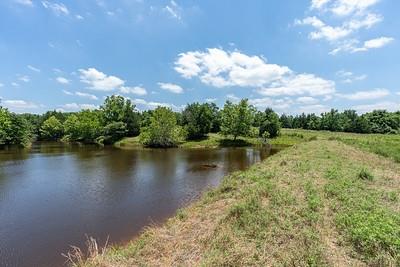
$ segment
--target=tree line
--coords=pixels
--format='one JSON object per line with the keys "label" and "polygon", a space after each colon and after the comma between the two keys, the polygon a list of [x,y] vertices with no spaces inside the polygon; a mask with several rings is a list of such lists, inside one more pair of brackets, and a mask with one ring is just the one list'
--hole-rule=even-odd
{"label": "tree line", "polygon": [[154,110],[139,112],[131,101],[121,96],[112,95],[107,98],[98,110],[84,110],[77,112],[71,112],[49,111],[41,115],[33,114],[15,114],[0,106],[0,145],[27,145],[33,140],[58,141],[106,144],[112,144],[125,137],[138,136],[141,143],[146,146],[155,147],[168,147],[175,146],[185,140],[193,140],[205,138],[208,133],[220,133],[235,140],[239,137],[246,137],[273,138],[279,135],[281,127],[288,128],[298,128],[314,130],[342,131],[360,133],[400,133],[400,112],[391,113],[384,110],[377,110],[360,116],[353,110],[347,110],[341,113],[333,109],[320,115],[312,114],[304,114],[293,116],[284,114],[280,116],[269,108],[260,112],[245,99],[235,103],[227,101],[221,110],[215,103],[190,103],[180,112],[175,112],[166,107],[159,107]]}
{"label": "tree line", "polygon": [[325,130],[337,132],[367,133],[390,134],[396,134],[400,133],[400,111],[394,112],[389,112],[385,110],[376,110],[359,116],[354,110],[346,110],[340,113],[337,109],[332,109],[328,112],[324,112],[319,116],[313,113],[311,114],[303,114],[294,116],[282,114],[280,117],[280,122],[283,128],[318,130]]}

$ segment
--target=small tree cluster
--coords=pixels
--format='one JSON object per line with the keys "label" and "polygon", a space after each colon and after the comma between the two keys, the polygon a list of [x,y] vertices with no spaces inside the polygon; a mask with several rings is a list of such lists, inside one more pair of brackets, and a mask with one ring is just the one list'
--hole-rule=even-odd
{"label": "small tree cluster", "polygon": [[248,103],[248,99],[243,99],[237,104],[227,101],[221,113],[221,133],[225,135],[232,135],[234,140],[239,136],[248,136],[250,133],[251,127],[253,123],[254,117],[254,112]]}
{"label": "small tree cluster", "polygon": [[187,134],[188,139],[197,139],[203,137],[211,131],[213,119],[213,111],[209,104],[192,103],[186,106],[182,113],[182,122],[185,127]]}
{"label": "small tree cluster", "polygon": [[142,128],[139,137],[141,143],[146,146],[151,147],[172,147],[177,146],[179,142],[183,141],[185,137],[183,129],[177,123],[176,117],[174,113],[171,109],[164,107],[158,107],[153,111],[149,120],[149,125]]}
{"label": "small tree cluster", "polygon": [[0,107],[0,145],[28,145],[30,141],[31,137],[31,131],[30,126],[26,119],[14,113],[9,112],[7,109]]}

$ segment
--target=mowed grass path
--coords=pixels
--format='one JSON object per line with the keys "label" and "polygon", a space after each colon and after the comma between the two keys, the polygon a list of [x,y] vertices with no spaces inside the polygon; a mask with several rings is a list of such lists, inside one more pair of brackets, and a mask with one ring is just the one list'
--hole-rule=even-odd
{"label": "mowed grass path", "polygon": [[361,134],[337,132],[321,131],[316,131],[293,129],[282,129],[282,135],[275,140],[270,141],[272,142],[285,143],[283,142],[293,143],[311,140],[313,139],[328,140],[337,140],[374,153],[391,158],[397,162],[400,162],[400,134],[395,135],[393,134],[389,135],[375,134]]}
{"label": "mowed grass path", "polygon": [[301,142],[275,155],[243,172],[238,172],[226,177],[219,187],[207,193],[201,200],[182,210],[164,224],[147,228],[141,236],[126,246],[110,248],[85,262],[78,262],[77,266],[372,266],[400,266],[400,165],[393,160],[357,148],[335,140],[328,135],[326,139],[320,134],[315,139],[313,132],[309,137],[288,131],[287,138],[305,139],[309,142]]}

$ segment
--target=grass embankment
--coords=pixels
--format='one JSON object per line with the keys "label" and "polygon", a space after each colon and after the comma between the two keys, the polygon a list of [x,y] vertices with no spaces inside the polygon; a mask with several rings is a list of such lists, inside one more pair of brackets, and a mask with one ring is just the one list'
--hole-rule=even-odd
{"label": "grass embankment", "polygon": [[[182,210],[178,211],[176,216],[161,226],[148,227],[141,236],[126,246],[106,249],[106,252],[77,265],[81,266],[362,266],[366,265],[387,266],[400,266],[400,165],[394,161],[359,149],[336,140],[325,140],[321,133],[314,141],[300,143],[277,154],[243,172],[237,172],[225,178],[219,187],[207,193],[201,200]],[[297,139],[315,139],[305,135],[315,133],[298,133]],[[356,145],[362,147],[365,140]],[[326,139],[334,139],[327,135]]]}
{"label": "grass embankment", "polygon": [[[178,147],[185,148],[206,148],[229,147],[252,146],[257,146],[264,144],[260,138],[240,137],[236,140],[229,138],[217,133],[209,133],[204,139],[189,141],[182,142]],[[301,142],[306,141],[305,136],[300,137],[294,134],[286,134],[286,130],[282,135],[276,138],[269,140],[269,144],[282,145],[292,145]],[[115,144],[116,147],[124,148],[126,149],[142,147],[139,141],[139,137],[129,137],[123,139]]]}

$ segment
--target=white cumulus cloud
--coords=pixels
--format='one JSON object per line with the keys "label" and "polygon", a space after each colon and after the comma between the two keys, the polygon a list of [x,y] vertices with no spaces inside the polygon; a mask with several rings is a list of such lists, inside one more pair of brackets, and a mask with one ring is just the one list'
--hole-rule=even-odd
{"label": "white cumulus cloud", "polygon": [[192,51],[180,54],[175,62],[175,70],[183,77],[187,79],[198,78],[205,84],[220,88],[221,87],[230,87],[234,86],[241,87],[250,87],[257,88],[257,92],[266,96],[291,95],[298,95],[307,94],[313,96],[334,94],[335,90],[335,83],[312,74],[297,74],[288,67],[270,63],[263,57],[247,55],[238,51],[225,51],[219,48],[212,48],[205,51]]}
{"label": "white cumulus cloud", "polygon": [[183,109],[184,107],[183,105],[179,106],[169,103],[162,102],[148,101],[139,98],[137,99],[131,99],[132,102],[136,105],[140,105],[146,109],[154,109],[158,107],[166,107],[170,108],[175,111],[179,111]]}
{"label": "white cumulus cloud", "polygon": [[98,106],[91,104],[84,104],[72,103],[68,103],[61,106],[60,106],[58,110],[63,111],[71,111],[88,110],[93,110],[98,108]]}
{"label": "white cumulus cloud", "polygon": [[197,51],[181,53],[175,63],[175,70],[185,78],[199,77],[203,83],[217,87],[235,86],[246,87],[258,87],[281,79],[285,75],[291,72],[288,67],[268,63],[263,58],[256,56],[249,56],[238,51],[228,52],[218,48],[211,48],[204,52]]}
{"label": "white cumulus cloud", "polygon": [[298,97],[296,100],[298,103],[303,104],[309,105],[318,103],[319,101],[319,100],[313,97],[309,97],[305,96],[303,97]]}
{"label": "white cumulus cloud", "polygon": [[13,110],[19,111],[23,111],[28,110],[35,109],[39,108],[39,105],[35,104],[35,103],[23,100],[4,100],[2,103],[4,106]]}
{"label": "white cumulus cloud", "polygon": [[80,75],[80,81],[88,85],[90,89],[94,90],[103,91],[112,91],[119,88],[124,85],[125,82],[121,79],[115,76],[109,76],[102,72],[94,68],[89,68],[87,69],[79,69]]}
{"label": "white cumulus cloud", "polygon": [[363,113],[369,112],[375,110],[386,110],[391,112],[400,110],[400,102],[384,101],[382,102],[378,102],[370,104],[365,104],[353,106],[352,109],[356,110],[357,112],[362,114]]}
{"label": "white cumulus cloud", "polygon": [[[295,25],[304,25],[313,27],[308,36],[312,40],[326,40],[334,47],[329,54],[334,55],[340,52],[347,52],[351,53],[363,51],[367,51],[372,48],[379,48],[394,40],[390,37],[382,37],[369,40],[362,42],[354,36],[362,29],[366,30],[371,28],[384,20],[384,16],[370,10],[381,0],[312,0],[310,7],[314,14],[303,19],[299,19],[295,20]],[[330,17],[327,13],[331,13]]]}
{"label": "white cumulus cloud", "polygon": [[299,74],[297,75],[289,76],[274,84],[274,86],[269,87],[265,87],[258,90],[258,94],[259,93],[266,96],[272,96],[287,95],[291,96],[298,95],[306,95],[315,96],[330,95],[335,92],[335,82],[318,77],[313,74]]}
{"label": "white cumulus cloud", "polygon": [[390,37],[381,37],[365,41],[361,46],[359,41],[355,39],[349,40],[342,43],[336,48],[330,52],[331,55],[335,55],[339,53],[340,52],[351,52],[349,53],[365,52],[371,49],[375,49],[383,47],[389,44],[394,41],[394,38]]}
{"label": "white cumulus cloud", "polygon": [[165,83],[159,82],[158,85],[159,85],[161,89],[168,91],[172,93],[179,94],[183,93],[183,91],[184,91],[182,87],[176,84],[169,83]]}
{"label": "white cumulus cloud", "polygon": [[378,89],[380,88],[372,90],[366,91],[359,91],[354,93],[348,94],[337,94],[339,97],[350,100],[368,100],[382,98],[387,96],[390,95],[390,94],[389,90],[385,89]]}
{"label": "white cumulus cloud", "polygon": [[249,103],[259,109],[271,108],[275,110],[282,111],[288,110],[293,103],[292,99],[287,98],[279,99],[275,99],[267,97],[263,97],[265,98],[261,98],[249,99]]}
{"label": "white cumulus cloud", "polygon": [[120,89],[121,93],[126,94],[133,94],[141,96],[146,95],[147,95],[147,90],[141,86],[129,87],[122,86]]}
{"label": "white cumulus cloud", "polygon": [[336,71],[336,76],[338,76],[341,80],[341,82],[346,83],[352,83],[356,81],[361,81],[366,79],[367,77],[368,76],[364,74],[360,75],[356,75],[349,71],[341,70],[337,72]]}
{"label": "white cumulus cloud", "polygon": [[98,97],[92,94],[80,92],[76,92],[75,95],[76,95],[83,98],[87,98],[93,100],[98,100]]}
{"label": "white cumulus cloud", "polygon": [[71,82],[69,80],[63,77],[57,77],[56,80],[58,83],[63,84],[68,84]]}

